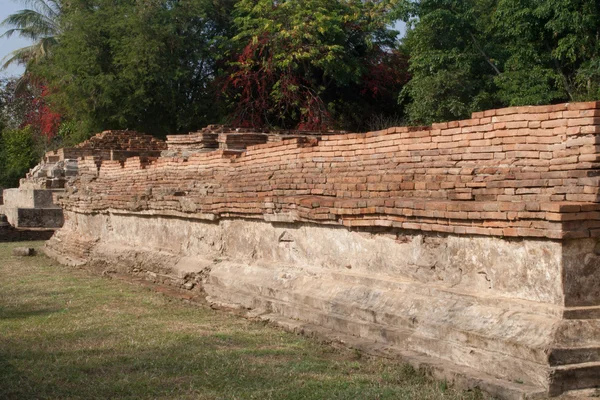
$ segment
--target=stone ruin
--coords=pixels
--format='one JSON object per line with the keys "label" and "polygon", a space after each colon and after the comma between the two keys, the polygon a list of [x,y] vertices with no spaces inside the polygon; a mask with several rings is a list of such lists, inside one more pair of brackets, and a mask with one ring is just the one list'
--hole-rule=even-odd
{"label": "stone ruin", "polygon": [[10,225],[6,216],[7,215],[2,214],[3,204],[3,189],[0,187],[0,243],[5,242],[23,241],[40,240],[48,240],[55,231],[51,229],[37,229],[33,230],[16,228]]}
{"label": "stone ruin", "polygon": [[16,228],[42,228],[53,229],[60,228],[63,224],[63,212],[61,207],[54,204],[53,197],[58,193],[63,192],[66,184],[77,177],[79,168],[77,163],[84,157],[89,157],[99,163],[105,160],[118,160],[123,161],[132,156],[147,157],[159,157],[162,151],[166,149],[166,144],[162,141],[148,135],[144,135],[133,131],[105,131],[73,148],[62,148],[56,151],[47,152],[40,163],[31,170],[20,182],[19,188],[4,190],[4,204],[2,208],[2,212],[9,224]]}
{"label": "stone ruin", "polygon": [[225,125],[210,125],[197,132],[193,132],[186,135],[171,135],[167,136],[167,143],[168,151],[161,153],[165,157],[173,157],[177,156],[186,158],[193,155],[219,150],[227,150],[229,154],[242,153],[250,146],[268,143],[276,143],[285,140],[300,138],[310,138],[315,139],[330,135],[343,134],[348,132],[340,131],[317,131],[279,130],[264,130],[258,131],[252,128],[236,128]]}
{"label": "stone ruin", "polygon": [[283,140],[267,133],[203,131],[195,134],[168,137],[166,151],[158,158],[99,159],[88,156],[78,161],[79,174],[56,200],[65,211],[65,224],[46,245],[46,253],[66,264],[87,265],[105,273],[126,273],[191,290],[215,304],[244,309],[251,315],[303,332],[312,332],[375,352],[398,355],[454,383],[477,387],[503,398],[542,398],[600,386],[600,102],[496,109],[473,114],[471,119],[422,127],[394,128],[363,134],[288,134],[295,137]]}
{"label": "stone ruin", "polygon": [[[73,181],[79,174],[79,161],[84,158],[92,159],[98,167],[103,161],[117,161],[122,162],[132,157],[140,157],[145,160],[152,160],[162,156],[179,156],[184,157],[218,149],[223,149],[233,153],[244,151],[247,146],[298,137],[318,137],[329,134],[344,133],[340,131],[311,132],[295,131],[257,131],[246,128],[234,128],[223,125],[211,125],[198,132],[194,132],[187,135],[170,135],[167,142],[135,131],[105,131],[73,148],[64,148],[46,153],[40,163],[30,170],[26,177],[20,180],[19,189],[0,189],[0,240],[11,237],[18,241],[27,238],[48,240],[53,230],[62,227],[64,220],[62,208],[54,203],[54,197],[64,191],[66,185]],[[39,234],[33,233],[35,229],[44,230]],[[3,201],[3,192],[6,199],[6,205]]]}

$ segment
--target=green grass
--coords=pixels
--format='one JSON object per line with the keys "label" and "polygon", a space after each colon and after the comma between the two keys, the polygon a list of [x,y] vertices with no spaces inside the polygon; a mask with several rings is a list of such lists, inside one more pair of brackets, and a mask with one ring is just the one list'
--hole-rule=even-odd
{"label": "green grass", "polygon": [[366,357],[355,351],[337,348],[289,333],[260,322],[249,321],[231,314],[169,298],[143,287],[98,277],[77,269],[61,266],[44,256],[20,258],[10,256],[14,246],[40,247],[42,242],[32,243],[0,244],[0,399],[50,398],[57,399],[91,398],[152,399],[482,399],[481,393],[456,391],[441,382],[432,381],[411,368],[394,361]]}

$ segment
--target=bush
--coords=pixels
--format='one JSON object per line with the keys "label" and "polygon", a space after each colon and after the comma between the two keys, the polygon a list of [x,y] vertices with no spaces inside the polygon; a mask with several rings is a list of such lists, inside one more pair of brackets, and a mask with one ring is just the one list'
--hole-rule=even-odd
{"label": "bush", "polygon": [[24,177],[27,172],[37,163],[40,156],[37,151],[32,128],[28,126],[22,129],[8,130],[3,131],[0,140],[0,186],[9,188],[18,186],[20,178]]}

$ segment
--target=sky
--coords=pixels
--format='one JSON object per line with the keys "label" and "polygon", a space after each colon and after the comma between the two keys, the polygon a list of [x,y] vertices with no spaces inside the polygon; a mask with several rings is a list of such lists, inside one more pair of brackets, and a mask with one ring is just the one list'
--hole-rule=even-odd
{"label": "sky", "polygon": [[[0,60],[4,59],[4,57],[11,53],[14,50],[29,45],[30,42],[15,35],[8,39],[4,38],[0,38]],[[4,20],[9,15],[21,9],[25,8],[22,3],[12,0],[0,0],[0,21]],[[0,71],[0,76],[3,77],[15,75],[20,75],[23,71],[22,67],[13,65],[8,70]],[[7,29],[1,26],[0,31],[2,33]]]}
{"label": "sky", "polygon": [[[2,59],[16,49],[29,45],[29,41],[14,35],[10,39],[4,38],[0,38],[0,61]],[[9,15],[19,10],[24,8],[23,3],[16,0],[0,0],[0,21],[4,20]],[[19,75],[23,72],[23,67],[15,65],[13,65],[8,69],[0,72],[0,77]],[[395,28],[400,31],[403,36],[405,29],[404,23],[400,23],[396,24]],[[4,32],[6,28],[1,26],[0,32]]]}
{"label": "sky", "polygon": [[[404,37],[404,36],[406,33],[406,23],[402,21],[397,21],[394,26],[394,29],[398,31],[400,36],[400,37]],[[1,1],[3,0],[0,0]]]}

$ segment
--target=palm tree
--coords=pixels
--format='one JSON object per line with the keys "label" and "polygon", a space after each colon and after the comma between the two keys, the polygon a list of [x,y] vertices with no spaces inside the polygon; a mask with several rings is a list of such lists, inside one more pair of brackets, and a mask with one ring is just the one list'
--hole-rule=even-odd
{"label": "palm tree", "polygon": [[5,20],[0,23],[0,26],[10,27],[1,37],[9,38],[15,34],[28,39],[34,42],[32,45],[21,48],[14,51],[3,60],[3,64],[0,68],[5,69],[12,64],[17,64],[24,65],[27,73],[28,66],[38,63],[49,56],[53,47],[57,44],[60,31],[59,19],[61,12],[61,0],[22,0],[25,5],[29,7],[8,16]]}

